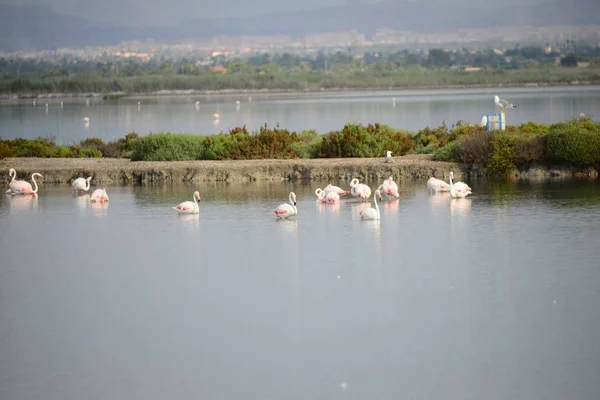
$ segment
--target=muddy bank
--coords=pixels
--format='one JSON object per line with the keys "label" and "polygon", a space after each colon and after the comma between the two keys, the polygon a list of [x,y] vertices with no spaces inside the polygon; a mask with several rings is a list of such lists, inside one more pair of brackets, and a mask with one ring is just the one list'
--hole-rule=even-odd
{"label": "muddy bank", "polygon": [[[362,179],[379,180],[392,176],[397,180],[426,180],[432,176],[447,180],[449,172],[453,171],[457,180],[485,177],[483,168],[471,165],[433,161],[430,155],[410,155],[402,157],[395,157],[393,163],[385,163],[383,158],[267,160],[218,161],[142,162],[132,162],[127,159],[78,159],[8,158],[0,161],[0,183],[5,184],[9,181],[8,172],[10,168],[16,168],[19,179],[28,179],[34,171],[44,174],[44,183],[69,183],[74,179],[81,176],[92,176],[94,184],[167,183],[217,181],[237,182],[258,181],[314,180],[318,181]],[[579,169],[566,167],[549,168],[538,165],[516,170],[510,175],[514,178],[564,178],[579,177],[598,178],[598,171],[594,169]]]}
{"label": "muddy bank", "polygon": [[78,176],[93,176],[94,183],[157,183],[219,181],[242,182],[246,181],[287,180],[350,180],[355,177],[362,179],[382,179],[391,176],[401,179],[426,179],[430,176],[447,177],[450,170],[454,171],[457,177],[461,176],[461,168],[458,164],[432,161],[430,156],[414,155],[403,157],[396,157],[393,163],[385,163],[383,158],[345,159],[289,160],[205,161],[158,162],[132,162],[126,159],[53,159],[31,158],[8,158],[0,161],[0,183],[7,183],[9,167],[17,170],[19,179],[27,179],[34,171],[44,174],[44,183],[68,183]]}

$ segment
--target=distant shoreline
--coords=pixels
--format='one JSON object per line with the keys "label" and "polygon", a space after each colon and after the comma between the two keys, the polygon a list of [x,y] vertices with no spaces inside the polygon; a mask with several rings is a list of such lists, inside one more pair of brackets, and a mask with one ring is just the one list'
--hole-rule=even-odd
{"label": "distant shoreline", "polygon": [[600,81],[582,81],[578,81],[552,83],[546,82],[535,82],[500,84],[422,85],[383,88],[379,87],[365,88],[330,88],[317,90],[309,89],[304,90],[288,89],[232,89],[210,90],[164,90],[152,92],[132,93],[119,92],[107,93],[84,92],[80,93],[43,93],[37,94],[29,93],[7,94],[0,94],[0,102],[4,104],[18,103],[24,100],[43,99],[47,100],[98,99],[102,99],[106,96],[114,97],[105,101],[114,101],[121,99],[168,98],[195,97],[199,98],[212,96],[227,97],[271,95],[286,95],[295,96],[303,94],[356,92],[396,92],[416,90],[451,90],[474,89],[489,89],[563,87],[600,86]]}

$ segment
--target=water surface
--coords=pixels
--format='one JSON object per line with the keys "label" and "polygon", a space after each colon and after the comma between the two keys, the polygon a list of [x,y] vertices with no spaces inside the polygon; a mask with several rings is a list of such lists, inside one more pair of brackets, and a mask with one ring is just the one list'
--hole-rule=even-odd
{"label": "water surface", "polygon": [[[279,123],[281,127],[297,131],[313,129],[320,133],[339,129],[349,122],[368,124],[377,122],[401,129],[418,130],[427,126],[436,127],[445,122],[449,126],[460,120],[479,125],[483,115],[499,112],[492,98],[497,94],[513,102],[519,108],[506,111],[507,124],[516,125],[531,121],[551,123],[578,117],[582,113],[597,118],[600,107],[600,86],[570,87],[490,89],[379,91],[257,95],[223,96],[210,96],[128,99],[117,101],[92,100],[88,106],[85,99],[65,101],[61,109],[60,99],[38,100],[34,108],[30,99],[16,104],[0,103],[0,137],[9,138],[54,137],[60,144],[72,144],[89,137],[99,137],[106,141],[122,137],[130,131],[145,135],[151,132],[181,132],[203,134],[226,132],[231,128],[245,125],[254,132],[266,123],[272,127]],[[219,120],[212,119],[214,112],[219,114]],[[84,124],[84,117],[89,118],[89,125]],[[44,104],[48,100],[48,109]]]}
{"label": "water surface", "polygon": [[[109,186],[110,205],[106,208],[92,208],[85,197],[72,197],[67,185],[43,185],[38,198],[0,197],[0,399],[163,399],[167,398],[412,399],[596,399],[600,397],[600,269],[598,245],[600,230],[600,187],[595,181],[497,184],[474,181],[474,194],[463,201],[426,193],[425,182],[400,184],[401,199],[380,204],[381,222],[361,221],[357,215],[364,204],[349,199],[336,206],[315,204],[315,184],[269,183],[142,186]],[[297,192],[299,215],[293,221],[274,220],[271,209],[286,201],[290,190]],[[200,217],[180,217],[171,207],[190,198],[194,189],[201,191]]]}

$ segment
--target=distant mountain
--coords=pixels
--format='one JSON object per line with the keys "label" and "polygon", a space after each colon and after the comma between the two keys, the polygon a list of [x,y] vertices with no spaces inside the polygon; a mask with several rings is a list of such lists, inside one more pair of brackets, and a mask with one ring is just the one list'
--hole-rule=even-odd
{"label": "distant mountain", "polygon": [[58,14],[48,8],[39,6],[0,6],[0,50],[6,51],[60,48],[115,44],[121,41],[153,39],[157,41],[171,41],[189,38],[205,38],[220,35],[286,35],[297,36],[309,34],[357,30],[369,36],[380,28],[428,32],[470,28],[493,28],[511,26],[600,25],[600,14],[595,0],[575,0],[568,2],[561,0],[550,0],[540,4],[527,6],[505,5],[501,2],[485,7],[453,5],[437,0],[405,1],[390,0],[377,3],[360,3],[300,12],[271,14],[258,17],[240,18],[196,19],[171,27],[131,27],[91,22],[85,19]]}

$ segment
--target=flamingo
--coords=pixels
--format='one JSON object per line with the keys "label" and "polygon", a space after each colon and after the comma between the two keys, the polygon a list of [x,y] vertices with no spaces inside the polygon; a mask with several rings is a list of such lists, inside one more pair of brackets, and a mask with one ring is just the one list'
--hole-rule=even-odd
{"label": "flamingo", "polygon": [[13,178],[9,185],[10,189],[5,193],[13,195],[35,195],[38,191],[38,186],[35,177],[38,176],[44,178],[42,174],[36,172],[31,175],[31,179],[34,185],[35,189],[34,190],[29,182],[21,180],[15,180],[16,172],[12,167],[9,171],[9,175]]}
{"label": "flamingo", "polygon": [[351,181],[350,185],[351,187],[351,194],[356,197],[363,200],[367,200],[370,196],[371,194],[371,190],[369,186],[365,184],[359,183],[359,179],[355,178]]}
{"label": "flamingo", "polygon": [[431,191],[440,192],[445,192],[450,190],[450,185],[444,181],[431,176],[427,182],[428,189]]}
{"label": "flamingo", "polygon": [[[9,171],[9,176],[11,179],[10,183],[9,181],[9,186],[12,185],[15,180],[16,176],[16,171],[14,168],[10,168]],[[9,194],[12,192],[12,188],[10,188],[5,192],[8,194]]]}
{"label": "flamingo", "polygon": [[91,176],[87,178],[85,178],[79,177],[72,182],[72,190],[77,192],[80,190],[87,192],[90,188],[90,182],[92,178]]}
{"label": "flamingo", "polygon": [[278,218],[283,219],[299,214],[296,205],[296,196],[294,192],[290,192],[289,196],[289,200],[290,204],[284,203],[275,208],[273,212]]}
{"label": "flamingo", "polygon": [[193,192],[193,201],[187,201],[183,202],[176,206],[171,208],[177,210],[181,214],[199,214],[198,200],[200,200],[200,195],[198,191]]}
{"label": "flamingo", "polygon": [[381,197],[381,193],[379,189],[377,189],[374,196],[375,208],[367,208],[363,209],[360,213],[361,219],[366,220],[380,220],[380,212],[379,207],[377,201],[377,197]]}
{"label": "flamingo", "polygon": [[335,204],[339,203],[340,197],[337,192],[332,190],[326,191],[319,188],[315,190],[315,194],[317,197],[317,202],[319,202],[329,204]]}
{"label": "flamingo", "polygon": [[398,198],[399,197],[398,186],[391,176],[386,180],[379,186],[378,190],[383,189],[383,191],[386,195],[388,199],[389,200],[393,198],[394,197]]}
{"label": "flamingo", "polygon": [[453,180],[454,176],[452,170],[449,175],[450,179],[450,195],[454,198],[463,198],[472,193],[470,187],[463,182],[458,181],[460,182],[453,183]]}
{"label": "flamingo", "polygon": [[96,189],[92,194],[90,197],[90,202],[95,203],[99,203],[103,204],[104,203],[108,203],[109,199],[105,188],[102,189]]}
{"label": "flamingo", "polygon": [[350,193],[350,191],[344,190],[337,186],[336,186],[329,184],[323,189],[324,192],[328,192],[332,191],[337,193],[339,196],[346,195]]}

